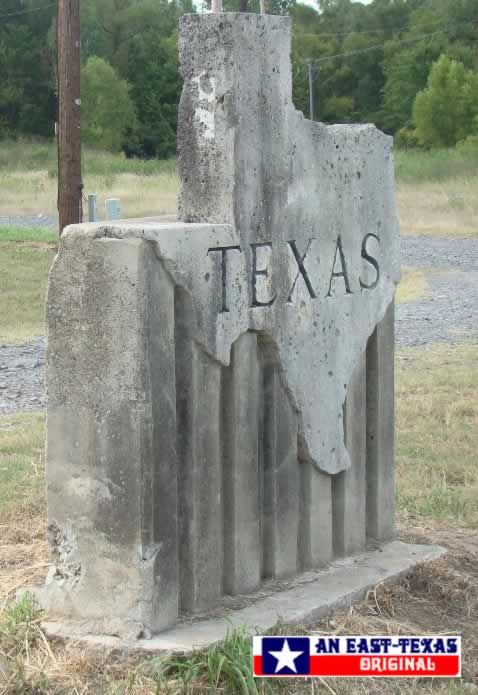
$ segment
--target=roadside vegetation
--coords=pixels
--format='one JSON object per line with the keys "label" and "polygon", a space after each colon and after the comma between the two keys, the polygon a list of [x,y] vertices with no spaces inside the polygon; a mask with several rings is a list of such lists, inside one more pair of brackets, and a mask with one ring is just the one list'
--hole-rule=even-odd
{"label": "roadside vegetation", "polygon": [[[98,213],[100,220],[104,215],[105,199],[113,197],[120,198],[124,217],[146,216],[175,213],[178,184],[175,160],[150,160],[128,159],[122,154],[84,148],[83,159],[84,193],[96,193],[98,197]],[[55,143],[51,141],[20,141],[0,141],[0,216],[36,216],[40,214],[57,217],[57,156]],[[86,199],[83,207],[87,211]]]}
{"label": "roadside vegetation", "polygon": [[45,334],[44,309],[48,272],[57,247],[57,237],[54,233],[44,230],[29,230],[0,226],[0,289],[2,300],[0,304],[0,343],[17,343],[32,337]]}
{"label": "roadside vegetation", "polygon": [[398,351],[397,360],[397,477],[399,507],[404,519],[425,522],[433,520],[453,525],[478,529],[478,469],[477,462],[478,440],[478,346],[451,346],[442,344]]}
{"label": "roadside vegetation", "polygon": [[396,302],[399,304],[411,302],[415,301],[423,297],[426,293],[428,289],[428,284],[425,273],[422,269],[402,267],[401,272],[401,281],[396,292]]}
{"label": "roadside vegetation", "polygon": [[402,234],[419,234],[449,236],[478,236],[478,146],[470,145],[448,149],[422,150],[395,150],[395,160],[398,204],[400,213]]}
{"label": "roadside vegetation", "polygon": [[[403,234],[478,236],[478,147],[470,145],[459,148],[429,150],[396,150],[397,196]],[[85,194],[96,193],[98,197],[98,216],[104,219],[105,199],[112,197],[120,198],[123,216],[128,217],[150,216],[176,213],[176,201],[179,184],[175,160],[150,160],[128,159],[123,155],[84,148],[83,166]],[[57,179],[57,156],[53,141],[1,141],[0,147],[0,216],[36,216],[40,214],[56,217]]]}

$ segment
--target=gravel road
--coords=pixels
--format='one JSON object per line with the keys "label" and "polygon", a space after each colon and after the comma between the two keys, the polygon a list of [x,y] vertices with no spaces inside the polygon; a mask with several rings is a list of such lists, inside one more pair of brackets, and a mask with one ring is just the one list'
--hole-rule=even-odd
{"label": "gravel road", "polygon": [[429,288],[425,295],[414,302],[398,305],[396,315],[396,332],[398,346],[418,346],[433,342],[461,343],[478,341],[478,238],[412,237],[404,236],[402,240],[402,266],[421,268],[425,273]]}
{"label": "gravel road", "polygon": [[38,338],[23,345],[0,345],[0,414],[18,411],[43,409],[46,404],[44,385],[44,370],[46,342],[44,338]]}
{"label": "gravel road", "polygon": [[[396,323],[397,347],[418,346],[434,342],[462,343],[467,342],[478,342],[478,239],[434,237],[417,237],[403,236],[402,241],[402,266],[419,268],[425,272],[429,287],[426,295],[413,302],[397,306]],[[38,338],[24,345],[14,346],[0,345],[0,414],[23,410],[36,410],[45,408],[45,395],[43,386],[45,354],[45,338]],[[38,217],[38,228],[44,228],[48,221],[52,226],[57,224],[53,218]],[[25,226],[32,226],[32,218],[7,218],[15,221],[7,223],[19,225],[18,219],[23,220]],[[0,223],[6,218],[0,218]]]}
{"label": "gravel road", "polygon": [[58,231],[58,217],[39,214],[32,216],[0,216],[0,225],[5,225],[17,227],[22,227],[38,229],[50,229],[54,231]]}

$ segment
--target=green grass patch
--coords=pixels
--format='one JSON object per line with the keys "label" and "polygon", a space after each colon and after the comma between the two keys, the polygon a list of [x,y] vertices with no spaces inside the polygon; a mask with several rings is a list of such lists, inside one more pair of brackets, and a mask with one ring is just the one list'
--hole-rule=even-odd
{"label": "green grass patch", "polygon": [[427,349],[410,349],[399,351],[397,365],[397,474],[399,506],[405,516],[444,521],[450,524],[478,528],[478,469],[477,463],[478,440],[478,346],[451,347],[438,345]]}
{"label": "green grass patch", "polygon": [[[478,148],[459,148],[425,150],[415,149],[403,150],[395,149],[395,165],[397,180],[407,182],[443,181],[448,179],[473,177],[478,176]],[[47,171],[54,179],[57,175],[57,149],[55,140],[36,140],[21,139],[17,140],[2,140],[0,148],[0,171],[5,173]],[[129,159],[122,153],[111,153],[84,146],[83,151],[83,162],[84,176],[113,176],[119,174],[134,174],[142,176],[151,176],[161,174],[174,174],[176,170],[176,160],[143,160],[133,158]]]}
{"label": "green grass patch", "polygon": [[57,243],[59,238],[58,233],[47,229],[28,228],[12,226],[6,226],[0,225],[0,242],[4,242],[8,241],[15,242],[32,242]]}
{"label": "green grass patch", "polygon": [[250,636],[245,630],[235,629],[228,634],[223,642],[212,646],[207,650],[196,651],[190,656],[171,656],[157,660],[153,671],[154,677],[158,684],[158,693],[165,691],[171,681],[177,683],[180,692],[189,693],[216,693],[223,692],[232,695],[256,695],[275,692],[270,680],[254,679],[252,672],[252,640]]}
{"label": "green grass patch", "polygon": [[[0,305],[0,342],[16,343],[45,333],[45,302],[48,274],[56,249],[56,245],[51,243],[51,232],[45,233],[45,239],[38,239],[36,230],[12,230],[7,228],[6,235],[18,236],[15,241],[0,239],[0,290],[2,298]],[[32,236],[32,242],[28,241],[28,236]]]}
{"label": "green grass patch", "polygon": [[13,510],[15,506],[30,500],[34,501],[44,496],[44,457],[45,435],[45,414],[31,413],[33,414],[19,414],[0,417],[0,512]]}
{"label": "green grass patch", "polygon": [[[57,177],[58,166],[57,159],[57,149],[55,140],[32,140],[21,139],[17,140],[2,140],[0,148],[0,171],[9,172],[21,172],[48,171],[51,177]],[[144,176],[162,174],[173,174],[177,168],[175,159],[167,160],[152,160],[128,159],[123,153],[111,153],[93,149],[88,147],[83,147],[83,168],[84,176],[90,176],[97,175],[104,176],[128,173]]]}
{"label": "green grass patch", "polygon": [[457,149],[415,150],[395,150],[395,165],[396,177],[399,182],[416,183],[439,181],[444,181],[456,178],[463,178],[478,177],[478,149],[465,149],[455,148]]}

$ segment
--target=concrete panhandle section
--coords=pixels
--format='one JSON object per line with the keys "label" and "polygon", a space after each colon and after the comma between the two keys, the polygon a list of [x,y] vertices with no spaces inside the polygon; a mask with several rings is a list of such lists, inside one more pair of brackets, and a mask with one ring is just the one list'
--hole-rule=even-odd
{"label": "concrete panhandle section", "polygon": [[[342,410],[351,376],[371,334],[391,303],[400,274],[398,217],[395,203],[392,140],[372,126],[327,126],[306,120],[293,106],[290,55],[290,19],[274,15],[229,14],[187,15],[181,19],[180,58],[184,86],[180,104],[178,136],[178,164],[182,184],[179,199],[179,218],[186,222],[231,223],[240,235],[237,248],[223,248],[223,271],[232,280],[235,272],[226,265],[242,253],[249,278],[242,301],[235,303],[225,293],[220,319],[226,337],[235,321],[242,329],[270,333],[276,342],[288,392],[298,413],[302,454],[323,472],[335,474],[350,467],[350,460],[344,441]],[[228,360],[228,339],[219,358]],[[317,402],[328,402],[318,418]]]}
{"label": "concrete panhandle section", "polygon": [[181,618],[215,611],[228,596],[252,595],[270,581],[286,581],[366,549],[369,542],[384,543],[394,538],[394,290],[399,278],[398,227],[394,197],[391,140],[371,126],[325,126],[307,121],[291,104],[290,20],[272,15],[222,14],[185,16],[181,21],[180,55],[184,86],[179,115],[180,221],[136,220],[71,227],[64,232],[50,278],[48,301],[48,495],[50,540],[54,562],[41,600],[52,618],[81,621],[86,632],[140,639],[173,628]]}
{"label": "concrete panhandle section", "polygon": [[244,599],[245,606],[235,610],[223,608],[218,616],[199,618],[193,622],[189,621],[150,639],[142,639],[133,641],[117,637],[89,633],[82,622],[44,622],[43,627],[48,635],[56,638],[78,640],[91,647],[118,650],[132,649],[152,653],[164,652],[185,654],[197,649],[204,649],[224,639],[233,627],[245,628],[252,634],[262,634],[272,628],[280,621],[290,625],[310,626],[336,609],[345,608],[364,598],[368,591],[381,584],[396,580],[418,564],[439,559],[447,553],[442,547],[431,545],[414,545],[395,541],[384,546],[380,553],[368,552],[339,561],[326,570],[304,573],[288,586],[282,586],[280,591],[265,587],[260,596],[251,595]]}

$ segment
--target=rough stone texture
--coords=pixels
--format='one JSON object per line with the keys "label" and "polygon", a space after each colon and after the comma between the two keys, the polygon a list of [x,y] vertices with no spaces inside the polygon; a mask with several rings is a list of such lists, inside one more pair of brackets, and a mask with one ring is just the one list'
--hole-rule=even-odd
{"label": "rough stone texture", "polygon": [[[345,556],[363,550],[366,545],[366,508],[367,466],[366,434],[367,420],[367,407],[366,394],[367,384],[366,355],[363,353],[356,367],[350,384],[345,409],[345,434],[346,444],[352,463],[351,468],[333,477],[333,498],[334,550],[336,555]],[[393,445],[389,442],[391,449],[393,457]]]}
{"label": "rough stone texture", "polygon": [[446,552],[442,547],[431,545],[413,545],[395,541],[383,547],[381,552],[369,552],[337,562],[327,570],[302,574],[289,588],[278,592],[249,598],[249,605],[239,610],[226,612],[224,617],[206,619],[191,623],[184,623],[150,640],[128,641],[112,637],[89,634],[81,624],[70,623],[62,624],[50,622],[42,624],[48,634],[59,638],[78,639],[92,646],[110,649],[138,649],[147,652],[174,652],[187,653],[196,648],[205,648],[225,638],[232,626],[244,626],[253,632],[263,633],[276,625],[279,620],[289,624],[310,625],[336,609],[348,606],[361,599],[378,584],[398,578],[415,565],[441,558]]}
{"label": "rough stone texture", "polygon": [[[342,409],[354,367],[377,323],[384,317],[399,278],[399,235],[395,204],[391,139],[371,126],[326,126],[308,121],[293,106],[291,98],[290,19],[264,15],[220,14],[212,15],[186,15],[181,19],[180,52],[184,86],[180,108],[179,131],[179,169],[182,180],[178,217],[189,222],[222,222],[234,225],[240,235],[241,255],[248,270],[254,266],[252,244],[269,244],[257,250],[256,298],[263,303],[276,298],[272,306],[253,307],[253,281],[242,287],[240,298],[230,297],[230,311],[218,315],[216,356],[227,364],[231,344],[243,331],[253,330],[271,335],[279,350],[280,362],[292,402],[300,415],[299,426],[304,456],[326,473],[337,473],[351,466],[344,442]],[[363,288],[374,285],[377,272],[361,252],[363,239],[369,234],[367,250],[380,264],[380,277],[374,289]],[[294,240],[299,257],[307,253],[304,265],[310,281],[310,288],[299,271],[290,242]],[[317,404],[324,400],[328,405],[317,418]],[[229,258],[240,256],[231,250]],[[333,272],[347,275],[332,277]]]}
{"label": "rough stone texture", "polygon": [[399,275],[398,244],[390,139],[371,126],[327,127],[306,121],[291,105],[290,20],[273,16],[220,14],[184,17],[181,28],[181,63],[185,82],[180,111],[179,143],[181,180],[180,223],[162,223],[156,219],[80,225],[65,230],[49,287],[48,416],[49,525],[55,563],[43,602],[54,614],[85,621],[83,631],[136,636],[162,631],[174,625],[180,612],[196,613],[216,608],[224,596],[256,592],[264,580],[295,576],[299,570],[326,566],[335,556],[363,550],[368,536],[381,541],[393,537],[393,293]]}
{"label": "rough stone texture", "polygon": [[218,602],[222,594],[223,563],[222,480],[221,442],[220,438],[221,388],[221,369],[219,364],[211,359],[192,339],[190,330],[193,325],[190,299],[184,289],[176,292],[175,311],[176,359],[176,380],[177,434],[179,508],[180,598],[180,607],[182,611],[194,612],[205,609]]}
{"label": "rough stone texture", "polygon": [[301,476],[301,500],[302,506],[301,523],[299,529],[299,542],[300,566],[305,569],[324,567],[333,559],[333,530],[332,523],[333,519],[332,500],[332,477],[323,473],[309,462],[301,462],[300,468]]}
{"label": "rough stone texture", "polygon": [[225,374],[223,406],[224,468],[224,516],[225,534],[224,557],[225,561],[224,576],[224,588],[227,593],[235,594],[251,592],[259,586],[261,578],[261,540],[259,490],[259,425],[260,379],[257,337],[254,333],[245,333],[233,346],[230,371]]}
{"label": "rough stone texture", "polygon": [[367,353],[367,421],[366,425],[367,445],[367,490],[366,494],[367,536],[381,541],[391,539],[395,533],[395,472],[394,449],[395,422],[394,417],[394,308],[393,304],[388,308],[385,318],[377,326],[369,342]]}
{"label": "rough stone texture", "polygon": [[[48,579],[45,604],[52,614],[69,615],[89,619],[98,631],[141,633],[143,629],[158,631],[176,622],[178,607],[176,516],[176,464],[174,374],[174,290],[170,277],[154,257],[154,248],[140,239],[95,238],[82,229],[66,232],[62,238],[61,249],[51,272],[48,301],[49,344],[47,358],[49,407],[47,445],[49,534],[55,565]],[[154,307],[146,301],[151,295],[158,298]]]}

